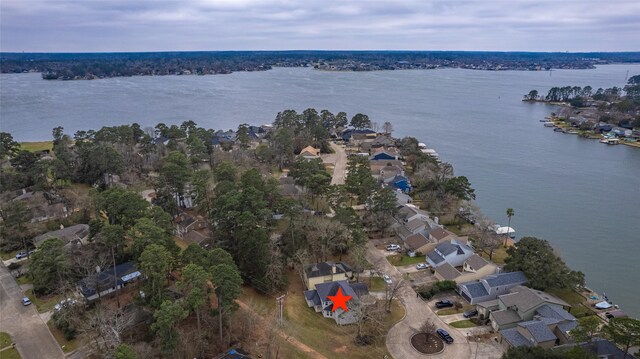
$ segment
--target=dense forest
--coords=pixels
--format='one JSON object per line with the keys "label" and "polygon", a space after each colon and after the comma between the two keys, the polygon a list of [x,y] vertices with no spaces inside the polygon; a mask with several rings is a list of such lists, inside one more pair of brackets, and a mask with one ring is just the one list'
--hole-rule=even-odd
{"label": "dense forest", "polygon": [[314,67],[318,69],[338,71],[361,71],[450,67],[486,70],[544,70],[561,68],[580,69],[592,68],[598,64],[640,62],[640,52],[616,53],[550,53],[504,52],[424,51],[275,51],[271,52],[257,51],[228,51],[226,52],[165,52],[141,53],[0,53],[0,72],[7,73],[41,72],[44,79],[61,79],[65,80],[147,75],[227,74],[236,71],[258,71],[270,69],[275,66],[288,67]]}

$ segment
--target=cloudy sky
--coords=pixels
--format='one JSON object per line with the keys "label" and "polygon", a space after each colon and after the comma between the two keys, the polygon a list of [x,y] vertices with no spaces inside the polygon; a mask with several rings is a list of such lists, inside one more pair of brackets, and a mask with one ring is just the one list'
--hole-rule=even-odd
{"label": "cloudy sky", "polygon": [[640,0],[316,0],[185,0],[175,1],[153,0],[1,0],[0,5],[0,50],[8,52],[60,52],[210,50],[346,49],[550,51],[640,51]]}

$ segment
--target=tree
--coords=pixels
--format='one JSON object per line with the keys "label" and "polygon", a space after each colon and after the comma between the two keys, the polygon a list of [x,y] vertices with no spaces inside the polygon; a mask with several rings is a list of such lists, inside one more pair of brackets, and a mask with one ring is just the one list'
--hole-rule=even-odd
{"label": "tree", "polygon": [[385,285],[385,309],[388,313],[391,312],[391,305],[393,300],[397,298],[400,292],[405,285],[405,281],[401,279],[400,280],[391,282],[393,283]]}
{"label": "tree", "polygon": [[222,328],[223,318],[223,314],[234,310],[236,306],[235,300],[239,297],[242,292],[242,279],[236,266],[224,263],[213,267],[211,272],[216,295],[218,299],[219,333],[221,344],[223,341],[223,333]]}
{"label": "tree", "polygon": [[566,349],[545,349],[539,346],[519,346],[515,347],[511,347],[506,353],[502,355],[502,359],[597,359],[597,356],[578,346],[576,346]]}
{"label": "tree", "polygon": [[130,236],[132,239],[132,244],[131,251],[133,258],[138,259],[144,250],[151,244],[156,244],[164,247],[170,254],[175,255],[181,250],[179,248],[175,243],[170,235],[169,235],[161,228],[155,225],[151,219],[147,218],[140,218],[132,228],[130,232]]}
{"label": "tree", "polygon": [[237,129],[236,134],[236,138],[239,143],[240,143],[240,147],[243,149],[248,149],[250,140],[249,135],[249,125],[245,123],[246,124],[240,124]]}
{"label": "tree", "polygon": [[20,242],[23,249],[27,251],[27,240],[30,236],[30,234],[27,230],[27,225],[33,216],[29,208],[21,201],[12,201],[0,206],[0,216],[3,220],[2,225],[2,234],[5,240],[13,241],[18,247]]}
{"label": "tree", "polygon": [[570,334],[574,339],[578,343],[591,342],[598,332],[602,322],[596,315],[590,315],[582,318],[578,318],[578,326],[572,330],[571,330]]}
{"label": "tree", "polygon": [[4,160],[6,157],[10,157],[16,154],[19,150],[20,144],[14,140],[11,134],[6,132],[0,132],[0,160]]}
{"label": "tree", "polygon": [[360,113],[358,113],[352,117],[350,124],[353,127],[357,129],[370,128],[371,126],[371,122],[368,116],[364,114]]}
{"label": "tree", "polygon": [[393,131],[393,124],[392,126],[391,122],[386,121],[388,122],[384,122],[383,127],[384,134],[385,133],[390,135]]}
{"label": "tree", "polygon": [[134,349],[130,346],[126,344],[120,344],[117,349],[115,356],[115,359],[137,359],[137,355]]}
{"label": "tree", "polygon": [[93,198],[94,206],[99,216],[102,211],[107,215],[108,220],[110,224],[120,224],[125,228],[129,228],[134,224],[136,220],[144,216],[146,209],[150,204],[138,194],[134,192],[128,191],[118,187],[114,187],[101,192],[94,192]]}
{"label": "tree", "polygon": [[103,179],[104,175],[109,174],[119,174],[124,168],[123,158],[112,146],[101,143],[96,144],[89,144],[78,147],[78,151],[79,161],[77,166],[76,177],[78,181],[89,184],[93,184],[98,181]]}
{"label": "tree", "polygon": [[33,254],[29,268],[31,276],[33,280],[33,289],[35,293],[41,293],[45,294],[50,293],[63,286],[69,272],[69,264],[63,241],[56,238],[46,240],[41,246],[39,251]]}
{"label": "tree", "polygon": [[626,358],[630,347],[640,345],[640,320],[632,318],[612,318],[604,328],[604,332],[617,344],[624,348],[625,355],[623,359]]}
{"label": "tree", "polygon": [[370,165],[367,157],[359,156],[351,156],[348,161],[348,173],[345,182],[346,190],[351,194],[356,196],[359,203],[364,203],[370,196],[376,185],[375,179],[371,175]]}
{"label": "tree", "polygon": [[533,101],[537,99],[538,97],[538,91],[534,89],[535,90],[531,90],[528,94],[524,96],[526,101]]}
{"label": "tree", "polygon": [[527,277],[529,283],[533,288],[541,290],[556,288],[573,288],[577,285],[584,285],[584,274],[578,271],[574,271],[568,268],[564,261],[553,252],[553,249],[547,241],[533,237],[524,237],[519,241],[517,246],[508,248],[507,252],[508,256],[505,260],[505,271],[523,271]]}
{"label": "tree", "polygon": [[338,112],[336,115],[336,121],[335,126],[336,128],[341,127],[346,127],[348,123],[348,118],[346,113],[344,112]]}
{"label": "tree", "polygon": [[154,323],[152,323],[151,328],[156,334],[160,340],[162,350],[166,353],[169,353],[176,349],[179,342],[180,334],[176,328],[178,322],[186,318],[188,314],[187,310],[183,309],[180,303],[165,300],[154,313]]}
{"label": "tree", "polygon": [[183,153],[176,151],[172,151],[166,158],[160,171],[161,176],[169,187],[176,195],[180,195],[184,193],[185,185],[190,178],[191,174],[191,170],[189,164],[189,162]]}
{"label": "tree", "polygon": [[295,179],[296,183],[308,189],[312,196],[312,197],[321,195],[325,193],[331,181],[331,176],[327,171],[320,159],[307,160],[300,157],[296,159],[296,160],[290,170],[290,175]]}
{"label": "tree", "polygon": [[272,142],[273,152],[275,155],[279,165],[279,169],[282,170],[286,164],[290,162],[294,155],[294,148],[293,143],[294,133],[290,128],[286,127],[284,128],[277,129],[272,137]]}
{"label": "tree", "polygon": [[365,215],[368,220],[370,225],[380,231],[381,231],[383,237],[386,230],[394,221],[393,217],[398,211],[396,196],[390,188],[386,187],[381,189],[377,189],[367,201],[367,214]]}
{"label": "tree", "polygon": [[183,291],[185,304],[191,311],[196,313],[198,334],[201,335],[201,313],[205,304],[209,304],[210,292],[209,280],[211,276],[207,271],[197,264],[189,264],[182,270],[182,278],[177,284],[179,289]]}
{"label": "tree", "polygon": [[505,232],[505,238],[504,245],[505,247],[507,243],[507,239],[510,235],[509,230],[510,232],[510,225],[511,219],[515,214],[513,208],[509,208],[506,210],[506,214],[508,218],[508,226],[506,234]]}
{"label": "tree", "polygon": [[143,251],[140,257],[140,267],[146,278],[144,290],[145,296],[145,300],[148,300],[156,308],[163,300],[164,283],[166,282],[167,275],[173,262],[173,258],[167,249],[162,246],[155,244],[151,244]]}

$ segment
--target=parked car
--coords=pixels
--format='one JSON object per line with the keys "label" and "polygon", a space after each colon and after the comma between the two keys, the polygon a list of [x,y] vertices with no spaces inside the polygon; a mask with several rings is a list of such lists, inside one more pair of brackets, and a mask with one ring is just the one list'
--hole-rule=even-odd
{"label": "parked car", "polygon": [[390,285],[392,284],[392,280],[391,280],[390,276],[389,276],[385,274],[384,276],[383,274],[383,280],[384,280],[386,284]]}
{"label": "parked car", "polygon": [[387,251],[398,251],[402,248],[397,244],[391,244],[386,246]]}
{"label": "parked car", "polygon": [[447,344],[451,344],[455,341],[454,340],[446,330],[440,328],[436,330],[436,332]]}
{"label": "parked car", "polygon": [[478,311],[476,309],[472,309],[463,313],[463,316],[466,318],[470,318],[475,316],[478,315]]}
{"label": "parked car", "polygon": [[22,251],[16,254],[16,259],[19,259],[17,260],[27,257],[29,253],[29,255],[34,253],[35,251],[36,250],[31,250],[27,253],[26,251]]}
{"label": "parked car", "polygon": [[442,300],[435,303],[436,308],[440,308],[453,307],[454,305],[452,301],[448,300]]}
{"label": "parked car", "polygon": [[418,270],[422,270],[430,268],[429,267],[429,265],[425,263],[420,263],[416,265],[416,267]]}
{"label": "parked car", "polygon": [[31,304],[32,304],[29,298],[28,297],[24,297],[23,296],[22,301],[23,306],[27,306]]}

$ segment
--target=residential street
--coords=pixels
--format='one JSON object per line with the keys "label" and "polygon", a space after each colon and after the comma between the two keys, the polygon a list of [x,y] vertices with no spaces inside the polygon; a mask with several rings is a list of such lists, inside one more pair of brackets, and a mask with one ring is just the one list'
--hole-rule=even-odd
{"label": "residential street", "polygon": [[21,302],[23,295],[20,288],[6,267],[0,263],[0,331],[6,332],[10,334],[16,344],[16,348],[23,359],[29,359],[33,358],[42,359],[61,359],[65,357],[58,344],[46,325],[41,318],[33,304],[29,306],[23,306]]}
{"label": "residential street", "polygon": [[343,184],[345,183],[346,170],[347,166],[347,158],[346,153],[343,147],[336,144],[330,141],[330,146],[335,152],[336,159],[335,164],[334,171],[331,183],[332,185]]}

